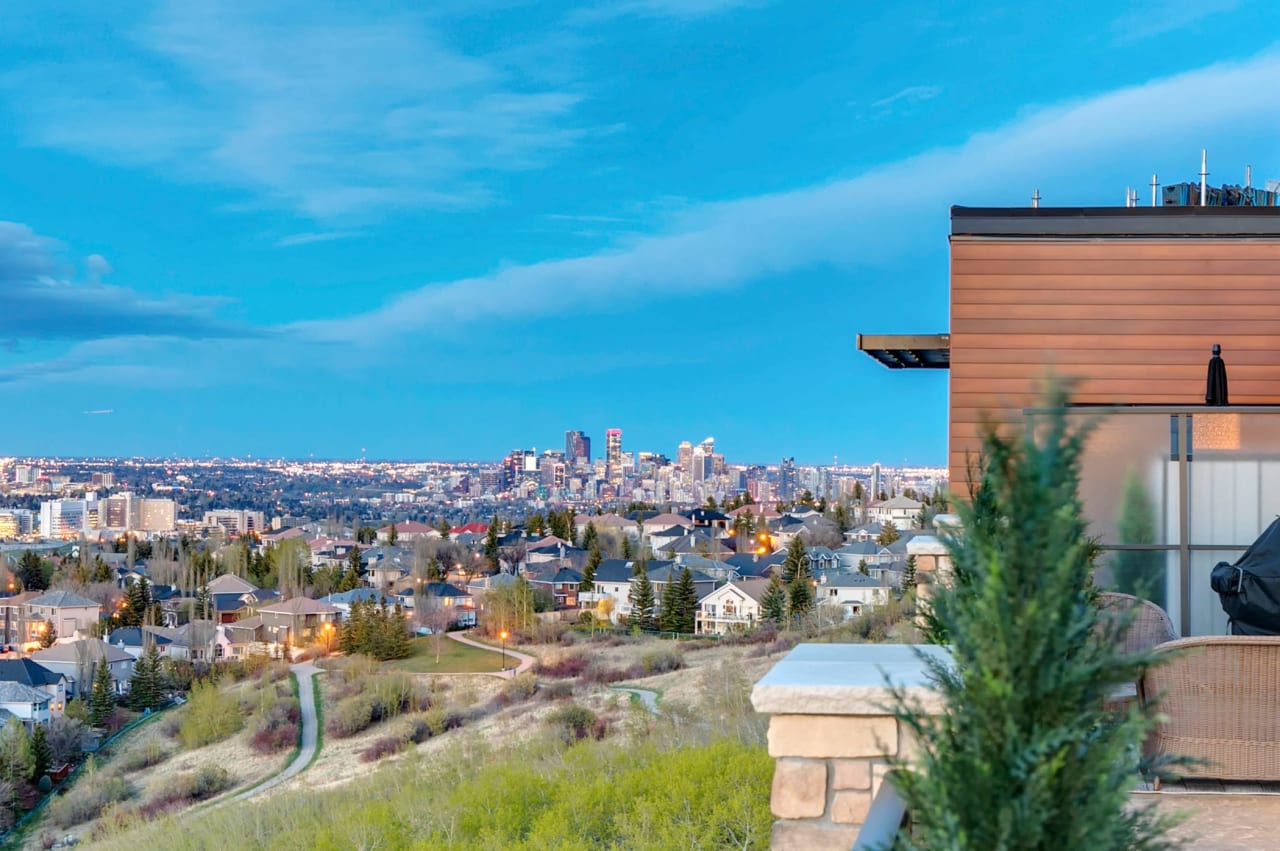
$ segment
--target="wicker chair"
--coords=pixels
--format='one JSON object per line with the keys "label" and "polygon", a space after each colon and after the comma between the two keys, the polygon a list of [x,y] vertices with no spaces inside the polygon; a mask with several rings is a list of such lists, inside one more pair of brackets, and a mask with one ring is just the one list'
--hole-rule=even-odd
{"label": "wicker chair", "polygon": [[1138,687],[1142,697],[1159,699],[1159,717],[1152,741],[1158,753],[1202,759],[1205,763],[1176,769],[1183,776],[1259,782],[1280,780],[1280,636],[1204,636],[1177,640],[1161,645],[1157,651],[1169,659],[1147,671]]}
{"label": "wicker chair", "polygon": [[[1147,600],[1130,595],[1112,592],[1100,592],[1097,596],[1098,605],[1103,614],[1114,613],[1117,618],[1132,613],[1132,620],[1118,637],[1124,653],[1142,653],[1178,637],[1168,614],[1159,606]],[[1105,618],[1100,622],[1105,623]]]}

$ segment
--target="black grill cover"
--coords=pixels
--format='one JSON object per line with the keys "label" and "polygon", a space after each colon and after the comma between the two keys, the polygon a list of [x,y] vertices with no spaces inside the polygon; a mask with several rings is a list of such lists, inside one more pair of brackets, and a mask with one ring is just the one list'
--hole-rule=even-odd
{"label": "black grill cover", "polygon": [[1280,635],[1280,518],[1277,518],[1233,565],[1222,561],[1212,569],[1210,580],[1212,590],[1219,594],[1222,607],[1230,618],[1231,634],[1236,635]]}

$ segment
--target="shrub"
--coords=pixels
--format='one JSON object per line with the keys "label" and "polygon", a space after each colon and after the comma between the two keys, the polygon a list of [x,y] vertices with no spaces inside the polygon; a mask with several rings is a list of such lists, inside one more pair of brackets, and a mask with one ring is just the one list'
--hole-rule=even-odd
{"label": "shrub", "polygon": [[642,659],[642,664],[646,675],[653,675],[678,670],[685,664],[682,656],[678,651],[667,649],[647,653]]}
{"label": "shrub", "polygon": [[281,725],[255,730],[250,737],[250,744],[254,751],[261,754],[269,754],[276,753],[293,748],[297,745],[300,733],[300,726],[295,723],[286,723]]}
{"label": "shrub", "polygon": [[503,687],[501,693],[509,702],[516,702],[532,697],[537,689],[537,682],[535,676],[528,672],[518,675],[507,682]]}
{"label": "shrub", "polygon": [[566,741],[575,741],[585,738],[594,727],[598,719],[594,712],[587,707],[574,703],[569,703],[559,707],[547,715],[545,721],[550,726],[559,728],[561,737]]}
{"label": "shrub", "polygon": [[372,745],[360,752],[360,759],[364,762],[375,762],[383,758],[399,752],[409,745],[412,740],[404,736],[387,736],[378,739]]}
{"label": "shrub", "polygon": [[571,683],[561,681],[545,684],[539,690],[539,695],[542,699],[550,701],[570,698],[573,694],[573,687]]}
{"label": "shrub", "polygon": [[160,764],[172,757],[172,753],[158,742],[150,741],[131,749],[122,754],[116,762],[116,768],[125,773],[130,773]]}
{"label": "shrub", "polygon": [[217,765],[204,765],[195,771],[179,775],[159,798],[175,802],[196,802],[208,799],[229,788],[232,782],[231,774],[224,768]]}
{"label": "shrub", "polygon": [[579,676],[589,666],[589,661],[585,655],[573,653],[541,659],[537,662],[534,669],[536,673],[545,677],[558,678],[567,678]]}
{"label": "shrub", "polygon": [[215,683],[204,682],[194,685],[187,706],[183,708],[178,735],[186,748],[197,748],[227,738],[243,728],[243,719],[239,702],[234,696],[220,690]]}
{"label": "shrub", "polygon": [[136,795],[136,789],[118,774],[98,774],[84,777],[66,794],[53,800],[48,807],[48,818],[57,827],[68,828],[98,818],[106,807],[113,803],[130,799]]}
{"label": "shrub", "polygon": [[645,675],[645,671],[642,665],[637,664],[625,668],[593,665],[587,669],[579,679],[585,685],[605,685],[631,679],[637,679]]}
{"label": "shrub", "polygon": [[341,700],[329,715],[326,722],[326,730],[332,735],[339,738],[349,737],[358,734],[373,724],[375,719],[375,702],[372,696],[360,694]]}

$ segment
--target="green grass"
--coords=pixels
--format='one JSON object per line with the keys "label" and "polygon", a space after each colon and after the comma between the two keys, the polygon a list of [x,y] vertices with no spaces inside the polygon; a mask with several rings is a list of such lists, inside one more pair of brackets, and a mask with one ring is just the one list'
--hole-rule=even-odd
{"label": "green grass", "polygon": [[[385,663],[383,668],[411,673],[481,673],[498,672],[501,664],[501,655],[497,650],[491,651],[468,646],[446,637],[442,641],[439,663],[437,665],[433,637],[418,637],[411,640],[413,655],[408,658]],[[508,668],[518,664],[518,660],[508,653],[507,658]]]}

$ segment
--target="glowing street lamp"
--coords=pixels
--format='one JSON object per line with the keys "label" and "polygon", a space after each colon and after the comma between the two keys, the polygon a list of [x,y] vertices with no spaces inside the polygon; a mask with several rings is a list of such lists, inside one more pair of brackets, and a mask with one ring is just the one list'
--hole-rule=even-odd
{"label": "glowing street lamp", "polygon": [[505,672],[506,668],[505,661],[505,643],[508,637],[508,633],[504,628],[500,633],[502,652],[501,670]]}

